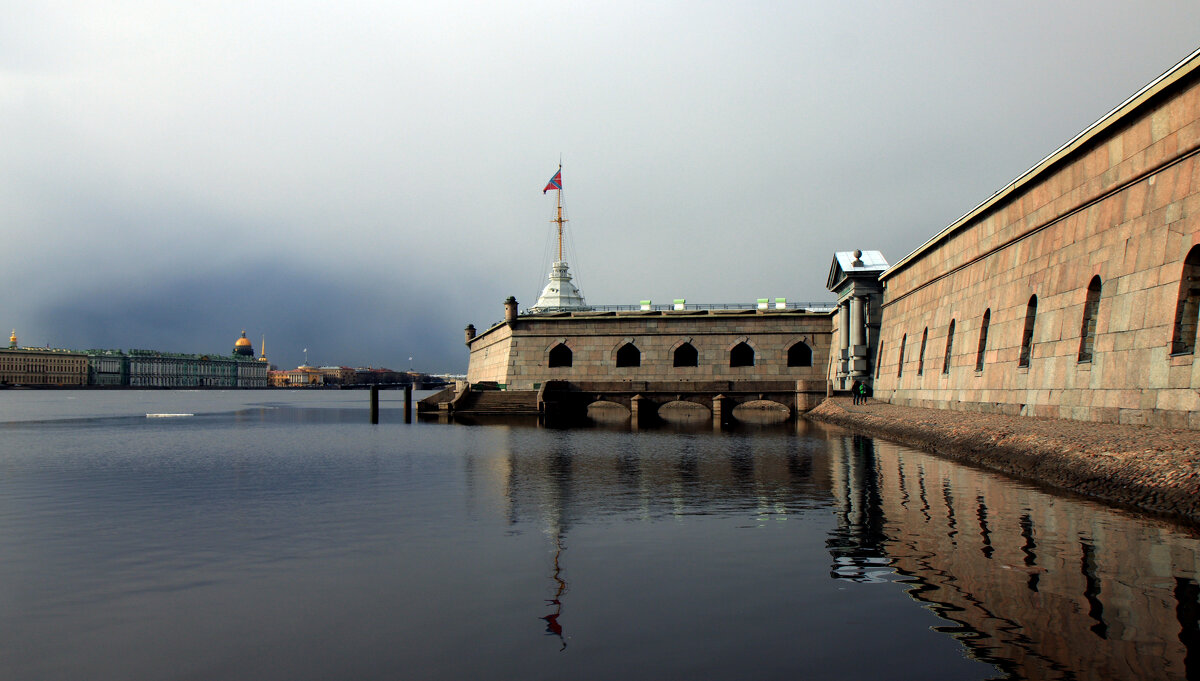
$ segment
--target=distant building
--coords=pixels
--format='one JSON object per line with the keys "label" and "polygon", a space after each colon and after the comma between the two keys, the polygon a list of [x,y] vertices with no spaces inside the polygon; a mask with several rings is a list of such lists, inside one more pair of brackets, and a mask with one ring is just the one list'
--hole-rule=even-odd
{"label": "distant building", "polygon": [[67,350],[43,348],[22,348],[18,346],[17,337],[14,329],[7,349],[0,350],[0,385],[57,386],[83,386],[87,384],[88,374],[88,360],[85,354]]}
{"label": "distant building", "polygon": [[406,372],[400,372],[385,368],[369,368],[360,368],[355,371],[354,383],[361,385],[377,385],[400,384],[407,383],[409,380]]}
{"label": "distant building", "polygon": [[118,350],[88,350],[84,352],[88,358],[88,385],[103,386],[120,386],[129,385],[129,366],[128,357],[122,352]]}
{"label": "distant building", "polygon": [[354,368],[343,366],[325,366],[317,369],[324,377],[325,384],[342,385],[348,385],[355,383],[356,372]]}
{"label": "distant building", "polygon": [[305,365],[292,370],[283,372],[287,378],[287,385],[295,387],[312,387],[323,386],[325,383],[325,376],[319,369]]}
{"label": "distant building", "polygon": [[269,368],[266,362],[255,359],[252,347],[243,330],[242,336],[235,342],[233,353],[229,356],[177,353],[134,349],[124,352],[117,350],[85,350],[87,384],[101,386],[157,387],[166,388],[197,387],[263,388],[268,386],[267,374]]}

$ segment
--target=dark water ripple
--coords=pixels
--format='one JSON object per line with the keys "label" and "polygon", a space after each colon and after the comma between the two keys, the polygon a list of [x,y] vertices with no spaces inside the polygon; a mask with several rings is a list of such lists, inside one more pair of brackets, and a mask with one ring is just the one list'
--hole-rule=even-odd
{"label": "dark water ripple", "polygon": [[[1039,490],[909,450],[814,425],[713,432],[403,424],[394,399],[385,401],[383,424],[367,425],[365,395],[330,392],[15,392],[0,393],[0,679],[306,679],[1015,678],[1185,679],[1200,666],[1196,536],[1186,529]],[[191,418],[147,419],[145,413],[194,413]]]}

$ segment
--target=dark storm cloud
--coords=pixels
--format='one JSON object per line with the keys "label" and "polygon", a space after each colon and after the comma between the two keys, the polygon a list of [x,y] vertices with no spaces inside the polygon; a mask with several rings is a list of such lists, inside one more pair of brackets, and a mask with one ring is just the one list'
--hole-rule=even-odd
{"label": "dark storm cloud", "polygon": [[35,325],[56,330],[56,344],[78,348],[148,349],[193,353],[229,354],[243,328],[258,351],[265,334],[269,359],[281,367],[293,367],[304,361],[303,348],[308,348],[311,365],[385,366],[407,370],[410,355],[415,369],[435,372],[465,371],[465,354],[462,349],[462,310],[470,306],[440,299],[435,283],[413,278],[396,287],[349,281],[335,268],[308,270],[261,262],[248,265],[180,275],[145,285],[113,283],[50,301],[34,315]]}
{"label": "dark storm cloud", "polygon": [[314,0],[183,3],[121,1],[10,3],[0,34],[0,323],[31,343],[222,350],[243,326],[286,366],[308,345],[313,362],[401,364],[421,355],[463,366],[462,325],[487,326],[510,293],[529,306],[545,280],[552,197],[540,193],[562,155],[572,269],[590,303],[623,304],[683,297],[695,302],[750,302],[764,296],[827,300],[823,282],[834,250],[877,249],[896,262],[1197,47],[1200,3],[1188,2],[802,2],[367,2],[334,7]]}

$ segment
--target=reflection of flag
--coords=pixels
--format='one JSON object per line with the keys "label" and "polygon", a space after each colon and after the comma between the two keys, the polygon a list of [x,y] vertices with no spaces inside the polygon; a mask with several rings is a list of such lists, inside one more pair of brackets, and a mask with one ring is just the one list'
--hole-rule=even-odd
{"label": "reflection of flag", "polygon": [[551,179],[543,191],[543,194],[550,190],[562,190],[561,167]]}

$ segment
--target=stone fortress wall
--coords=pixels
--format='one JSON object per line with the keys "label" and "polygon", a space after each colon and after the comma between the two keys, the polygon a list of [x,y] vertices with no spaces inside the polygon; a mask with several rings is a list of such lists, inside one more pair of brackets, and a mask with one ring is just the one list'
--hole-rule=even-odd
{"label": "stone fortress wall", "polygon": [[882,274],[884,290],[881,333],[874,364],[874,393],[877,398],[909,405],[1200,429],[1200,364],[1195,362],[1197,312],[1200,292],[1200,50],[1005,188]]}
{"label": "stone fortress wall", "polygon": [[[727,313],[691,310],[678,312],[569,312],[515,316],[473,338],[468,330],[470,353],[468,382],[494,381],[514,390],[530,390],[548,380],[587,381],[647,381],[656,382],[802,380],[823,380],[829,363],[831,317],[829,313],[747,310]],[[695,350],[694,365],[676,366],[676,352],[688,343]],[[690,353],[684,347],[682,360]]]}

